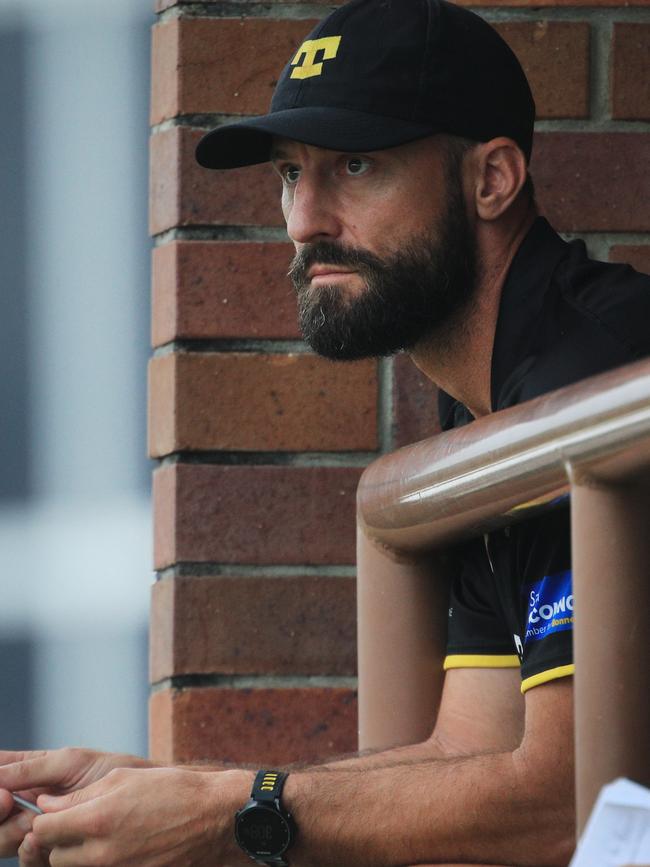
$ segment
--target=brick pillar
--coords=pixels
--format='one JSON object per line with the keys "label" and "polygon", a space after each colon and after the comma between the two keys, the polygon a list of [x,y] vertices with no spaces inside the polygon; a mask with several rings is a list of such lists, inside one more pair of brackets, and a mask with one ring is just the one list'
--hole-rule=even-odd
{"label": "brick pillar", "polygon": [[[150,370],[150,451],[160,462],[154,474],[156,584],[153,591],[151,755],[165,761],[219,760],[278,763],[352,750],[356,744],[354,557],[354,489],[363,466],[381,452],[436,432],[435,392],[405,358],[379,363],[334,364],[311,355],[299,339],[292,292],[284,275],[291,252],[282,228],[278,185],[267,166],[212,173],[194,164],[193,150],[203,131],[225,117],[265,112],[281,67],[329,3],[159,0],[153,36],[151,231],[153,235],[153,357]],[[582,234],[599,258],[628,258],[650,270],[649,124],[650,94],[647,85],[650,27],[643,0],[620,7],[607,0],[527,3],[510,0],[506,4],[475,3],[513,46],[531,79],[540,117],[532,168],[541,208],[560,232]]]}

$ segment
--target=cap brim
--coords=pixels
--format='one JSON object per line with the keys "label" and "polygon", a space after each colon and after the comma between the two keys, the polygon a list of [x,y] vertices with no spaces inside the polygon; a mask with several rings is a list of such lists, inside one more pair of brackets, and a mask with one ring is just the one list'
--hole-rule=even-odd
{"label": "cap brim", "polygon": [[196,149],[196,159],[201,166],[214,169],[228,169],[266,162],[270,159],[273,137],[280,137],[323,148],[349,152],[382,150],[424,137],[438,131],[430,124],[416,123],[396,118],[389,118],[346,109],[313,106],[277,111],[265,116],[247,119],[220,127],[206,134],[199,142]]}

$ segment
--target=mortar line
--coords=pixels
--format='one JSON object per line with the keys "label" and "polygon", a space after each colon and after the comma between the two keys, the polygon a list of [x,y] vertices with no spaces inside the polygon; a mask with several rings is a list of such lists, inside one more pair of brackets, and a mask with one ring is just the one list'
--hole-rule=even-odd
{"label": "mortar line", "polygon": [[[600,45],[600,40],[607,40],[607,31],[601,28],[592,32],[590,55],[590,116],[586,118],[542,118],[536,121],[535,129],[539,132],[554,131],[562,132],[579,131],[604,132],[646,132],[650,130],[650,123],[646,120],[633,120],[613,119],[610,114],[607,96],[608,92],[608,72],[597,58],[601,58],[606,55],[604,66],[609,62],[610,45]],[[241,119],[240,116],[232,115],[228,116],[220,115],[215,116],[203,115],[199,118],[193,115],[179,115],[151,128],[152,134],[178,127],[185,127],[205,131]],[[594,88],[598,89],[599,97],[597,101],[598,112],[594,117]],[[280,234],[285,231],[279,227],[269,227]],[[191,230],[191,227],[178,227],[182,230]],[[604,99],[604,109],[600,110],[600,104]],[[248,227],[253,231],[259,227]],[[199,227],[207,229],[213,227]],[[226,229],[233,227],[222,227]]]}
{"label": "mortar line", "polygon": [[155,348],[152,354],[154,358],[163,357],[173,353],[181,354],[230,353],[275,355],[280,354],[309,355],[314,354],[305,342],[299,340],[271,339],[256,339],[252,338],[230,339],[178,339]]}
{"label": "mortar line", "polygon": [[294,20],[320,20],[332,10],[338,7],[314,4],[268,3],[252,3],[248,0],[244,0],[240,3],[234,0],[217,4],[210,4],[194,3],[175,6],[158,14],[157,19],[162,23],[180,18],[206,18],[219,19],[223,18],[238,19],[250,18],[259,19]]}
{"label": "mortar line", "polygon": [[380,455],[376,452],[270,452],[205,451],[207,452],[177,452],[158,458],[159,467],[175,466],[179,464],[187,466],[231,466],[248,467],[261,466],[278,467],[363,469]]}
{"label": "mortar line", "polygon": [[590,81],[591,99],[591,118],[595,123],[600,124],[611,122],[610,99],[610,83],[611,41],[613,34],[613,23],[611,19],[605,20],[596,17],[591,23]]}
{"label": "mortar line", "polygon": [[174,564],[155,573],[156,581],[183,578],[199,578],[209,580],[213,578],[224,577],[245,580],[252,578],[262,578],[266,579],[315,577],[336,580],[355,578],[356,570],[353,565],[326,565],[236,564],[209,562],[193,562],[187,561]]}
{"label": "mortar line", "polygon": [[227,225],[197,225],[189,226],[172,227],[153,236],[154,247],[163,246],[175,241],[211,241],[234,242],[256,242],[289,243],[285,227],[262,227]]}
{"label": "mortar line", "polygon": [[394,397],[394,358],[380,358],[378,368],[378,400],[377,405],[379,449],[382,454],[394,451],[394,421],[393,417]]}
{"label": "mortar line", "polygon": [[[277,20],[319,20],[338,7],[317,4],[267,3],[251,3],[247,0],[231,0],[220,4],[192,3],[175,6],[158,14],[157,19],[160,23],[181,18],[209,18],[216,19],[229,18],[240,19],[245,18]],[[565,6],[491,7],[470,5],[465,7],[489,21],[536,21],[542,19],[564,21],[584,21],[599,17],[627,21],[650,21],[650,10],[645,6],[589,6],[569,5]]]}
{"label": "mortar line", "polygon": [[528,7],[512,7],[490,8],[473,6],[469,8],[489,22],[526,21],[532,22],[541,20],[571,22],[579,23],[599,20],[604,21],[621,21],[644,22],[650,20],[650,10],[644,6],[581,7],[577,6],[555,7],[536,6]]}
{"label": "mortar line", "polygon": [[560,233],[565,240],[581,239],[585,241],[590,257],[605,262],[609,261],[611,249],[615,246],[644,246],[650,244],[650,234],[631,234],[625,235],[606,232],[583,233]]}
{"label": "mortar line", "polygon": [[551,133],[556,132],[560,133],[583,132],[593,134],[603,133],[620,134],[646,133],[650,131],[650,122],[641,120],[614,120],[606,116],[604,119],[594,119],[590,118],[582,119],[567,118],[557,119],[541,119],[536,122],[535,129],[537,133]]}
{"label": "mortar line", "polygon": [[168,690],[179,690],[195,688],[273,689],[320,688],[338,688],[356,690],[358,685],[358,680],[355,676],[323,675],[242,675],[210,674],[188,674],[168,677],[150,685],[152,693]]}

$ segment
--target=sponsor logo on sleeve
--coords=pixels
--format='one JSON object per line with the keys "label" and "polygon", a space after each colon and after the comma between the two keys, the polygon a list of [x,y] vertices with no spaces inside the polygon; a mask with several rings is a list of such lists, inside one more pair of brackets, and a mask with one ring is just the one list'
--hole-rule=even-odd
{"label": "sponsor logo on sleeve", "polygon": [[543,639],[554,633],[572,629],[574,621],[574,602],[572,588],[572,576],[571,569],[563,572],[547,576],[531,585],[528,594],[528,604],[525,643]]}
{"label": "sponsor logo on sleeve", "polygon": [[522,643],[521,638],[518,634],[513,634],[514,642],[517,654],[521,662],[523,662],[524,648]]}

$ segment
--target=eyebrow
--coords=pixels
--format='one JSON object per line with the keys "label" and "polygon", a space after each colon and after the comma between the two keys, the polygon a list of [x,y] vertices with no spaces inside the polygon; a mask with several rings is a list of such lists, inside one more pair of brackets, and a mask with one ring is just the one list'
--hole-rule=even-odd
{"label": "eyebrow", "polygon": [[280,148],[273,146],[270,152],[270,160],[281,159],[290,159],[288,152]]}

